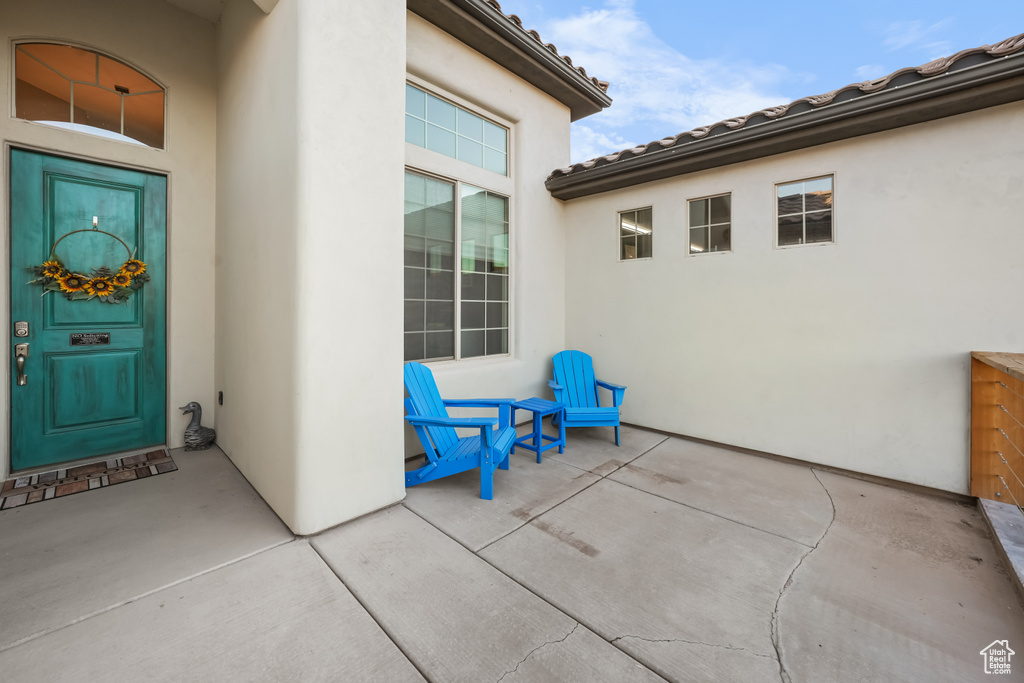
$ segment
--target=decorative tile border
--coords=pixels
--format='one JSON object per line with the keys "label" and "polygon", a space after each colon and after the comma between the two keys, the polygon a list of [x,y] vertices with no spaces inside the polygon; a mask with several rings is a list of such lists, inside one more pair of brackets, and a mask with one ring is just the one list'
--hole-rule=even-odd
{"label": "decorative tile border", "polygon": [[142,454],[119,458],[7,480],[0,486],[0,511],[20,506],[130,481],[177,470],[177,466],[167,452],[162,449]]}

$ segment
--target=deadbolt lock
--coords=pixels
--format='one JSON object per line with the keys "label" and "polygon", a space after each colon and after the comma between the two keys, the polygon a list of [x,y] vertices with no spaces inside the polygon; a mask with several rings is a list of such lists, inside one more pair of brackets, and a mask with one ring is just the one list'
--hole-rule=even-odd
{"label": "deadbolt lock", "polygon": [[18,321],[14,323],[14,337],[24,338],[29,336],[29,323],[26,321]]}

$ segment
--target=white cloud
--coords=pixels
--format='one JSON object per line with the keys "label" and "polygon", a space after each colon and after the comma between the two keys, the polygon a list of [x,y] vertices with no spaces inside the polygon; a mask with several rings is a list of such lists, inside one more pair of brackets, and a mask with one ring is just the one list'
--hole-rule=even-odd
{"label": "white cloud", "polygon": [[859,67],[855,70],[856,77],[861,80],[873,80],[879,78],[888,74],[891,70],[886,69],[884,66],[877,64],[867,64]]}
{"label": "white cloud", "polygon": [[579,122],[573,123],[571,129],[571,158],[574,162],[592,159],[612,152],[637,146],[637,142],[627,140],[617,133],[613,131],[604,132],[596,130],[587,124],[589,118]]}
{"label": "white cloud", "polygon": [[586,9],[578,15],[549,21],[540,33],[591,75],[611,83],[609,93],[615,102],[609,109],[587,118],[583,124],[574,126],[572,159],[579,161],[633,146],[626,138],[643,136],[641,144],[771,106],[788,102],[790,98],[776,92],[778,81],[792,76],[785,68],[774,64],[734,64],[712,59],[691,59],[660,40],[649,25],[634,13],[634,0],[606,0],[601,9]]}
{"label": "white cloud", "polygon": [[947,40],[936,40],[935,34],[940,33],[944,27],[950,23],[952,19],[948,18],[927,26],[923,21],[910,21],[892,22],[884,28],[885,37],[882,44],[890,51],[903,50],[907,49],[927,53],[930,60],[947,55],[952,51],[952,44]]}

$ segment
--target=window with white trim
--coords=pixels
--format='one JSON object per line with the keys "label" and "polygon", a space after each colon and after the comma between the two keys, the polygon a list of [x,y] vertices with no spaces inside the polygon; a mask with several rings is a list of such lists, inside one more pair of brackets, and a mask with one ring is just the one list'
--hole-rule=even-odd
{"label": "window with white trim", "polygon": [[721,195],[692,200],[688,200],[689,230],[690,241],[689,254],[695,254],[731,251],[731,194]]}
{"label": "window with white trim", "polygon": [[509,353],[509,197],[457,180],[445,179],[407,170],[405,176],[405,344],[405,361],[460,359]]}
{"label": "window with white trim", "polygon": [[405,141],[502,175],[508,175],[508,130],[474,113],[407,83],[406,94],[406,120]]}
{"label": "window with white trim", "polygon": [[620,260],[628,260],[652,258],[653,254],[652,234],[653,230],[653,219],[652,208],[647,208],[627,211],[618,213],[619,224]]}
{"label": "window with white trim", "polygon": [[829,175],[810,179],[776,185],[777,205],[777,246],[781,247],[808,244],[833,242],[833,176]]}
{"label": "window with white trim", "polygon": [[50,43],[20,43],[15,48],[15,114],[17,118],[161,149],[164,145],[165,90],[160,85],[133,67],[94,51],[69,45]]}

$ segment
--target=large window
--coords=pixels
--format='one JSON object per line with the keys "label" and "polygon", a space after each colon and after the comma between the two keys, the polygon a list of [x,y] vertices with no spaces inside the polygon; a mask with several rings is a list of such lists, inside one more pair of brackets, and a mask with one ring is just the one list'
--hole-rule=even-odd
{"label": "large window", "polygon": [[508,175],[508,130],[475,114],[407,83],[406,94],[406,142],[440,153],[502,175]]}
{"label": "large window", "polygon": [[16,117],[158,148],[164,148],[164,89],[151,79],[127,65],[95,52],[71,46],[47,43],[23,43],[15,47],[15,85]]}
{"label": "large window", "polygon": [[833,176],[825,176],[801,181],[777,185],[777,246],[783,246],[833,242]]}
{"label": "large window", "polygon": [[509,353],[509,202],[507,197],[462,182],[446,180],[406,171],[405,180],[405,360],[437,360],[505,354]]}
{"label": "large window", "polygon": [[652,234],[653,230],[653,217],[651,208],[633,210],[619,213],[620,255],[620,260],[627,260],[649,258],[653,256]]}
{"label": "large window", "polygon": [[721,252],[731,250],[731,194],[722,195],[688,201],[689,216],[690,254]]}

